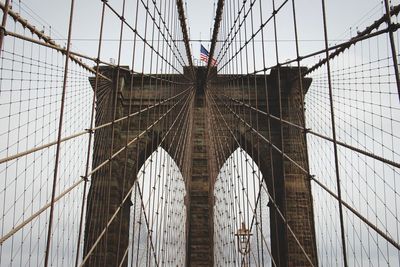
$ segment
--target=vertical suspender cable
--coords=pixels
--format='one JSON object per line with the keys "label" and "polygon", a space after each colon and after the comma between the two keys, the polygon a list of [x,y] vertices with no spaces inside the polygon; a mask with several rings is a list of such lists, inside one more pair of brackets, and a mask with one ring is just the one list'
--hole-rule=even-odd
{"label": "vertical suspender cable", "polygon": [[[79,266],[78,265],[80,250],[80,244],[82,232],[85,206],[85,201],[87,186],[87,178],[89,170],[90,160],[90,153],[93,136],[93,132],[91,130],[93,127],[95,115],[96,99],[96,94],[98,89],[99,77],[99,68],[100,64],[98,59],[96,65],[96,69],[95,84],[93,90],[92,106],[91,111],[91,116],[89,128],[90,130],[88,143],[86,163],[85,170],[85,174],[83,178],[85,180],[83,192],[82,197],[82,206],[81,210],[79,226],[77,244],[76,257],[75,262],[75,266]],[[100,26],[99,40],[98,45],[97,58],[100,59],[100,57],[102,42],[104,19],[105,4],[103,1],[102,8],[102,12]]]}
{"label": "vertical suspender cable", "polygon": [[334,150],[335,166],[336,182],[337,186],[339,210],[339,216],[341,232],[342,249],[343,257],[343,263],[345,267],[348,267],[347,261],[346,242],[344,228],[343,211],[343,207],[341,193],[341,188],[339,171],[338,148],[337,150],[336,128],[333,101],[333,94],[331,78],[331,72],[330,65],[328,47],[329,49],[328,43],[327,24],[326,17],[325,0],[322,0],[323,25],[324,29],[324,39],[325,47],[326,65],[328,78],[329,96],[330,105],[331,121],[332,133]]}
{"label": "vertical suspender cable", "polygon": [[64,70],[63,85],[61,103],[59,119],[58,133],[56,151],[54,172],[52,188],[51,204],[50,208],[49,223],[47,234],[46,248],[45,255],[45,259],[44,266],[47,267],[49,262],[50,249],[52,230],[55,197],[58,171],[60,154],[61,146],[61,138],[63,121],[64,109],[66,94],[67,81],[69,62],[71,41],[72,27],[73,16],[74,6],[74,0],[71,0],[70,12],[69,23],[68,36],[66,53],[65,58],[65,65]]}

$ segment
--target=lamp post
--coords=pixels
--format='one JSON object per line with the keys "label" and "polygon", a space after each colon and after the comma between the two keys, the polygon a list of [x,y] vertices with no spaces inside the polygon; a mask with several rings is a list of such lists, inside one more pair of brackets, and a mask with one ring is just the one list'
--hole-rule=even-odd
{"label": "lamp post", "polygon": [[250,252],[250,236],[252,235],[248,229],[247,230],[245,224],[243,221],[240,230],[239,228],[236,235],[235,236],[237,237],[238,250],[239,252],[242,256],[243,262],[243,266],[246,267],[248,266],[247,261],[247,256]]}

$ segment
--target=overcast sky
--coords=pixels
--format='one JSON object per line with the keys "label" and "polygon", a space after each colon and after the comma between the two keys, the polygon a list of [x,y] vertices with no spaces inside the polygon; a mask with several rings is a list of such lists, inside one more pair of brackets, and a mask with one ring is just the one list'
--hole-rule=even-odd
{"label": "overcast sky", "polygon": [[[382,6],[379,0],[326,0],[329,38],[334,40],[339,39],[347,39],[357,31],[354,25],[359,25],[361,29],[370,23],[370,18],[375,15],[369,12],[378,6]],[[73,29],[73,43],[74,49],[87,55],[96,56],[101,9],[101,0],[86,0],[84,1],[75,1],[75,11]],[[321,4],[321,0],[298,0],[296,3],[299,38],[301,40],[300,53],[303,54],[323,47],[323,38]],[[40,16],[42,20],[52,26],[51,34],[54,39],[67,37],[68,18],[70,1],[54,0],[32,0],[28,2],[23,0],[23,8],[27,6]],[[188,22],[191,39],[210,39],[210,30],[213,26],[214,8],[216,0],[202,0],[200,1],[186,1]],[[293,58],[293,36],[291,15],[291,8],[287,8],[278,19],[278,38],[281,42],[281,56],[282,60]],[[105,38],[118,40],[119,32],[119,23],[110,12],[106,13]],[[104,41],[111,46],[103,50],[102,58],[116,57],[117,41]],[[127,1],[127,20],[133,24],[133,1]],[[192,52],[195,58],[199,57],[200,42],[192,42]],[[121,12],[121,1],[108,1],[111,5]],[[268,10],[271,5],[271,1],[263,1],[263,7]],[[264,39],[273,40],[273,36],[267,34]],[[127,32],[126,38],[132,38],[133,34]],[[276,0],[276,4],[278,7],[282,0]],[[267,10],[264,19],[270,15]],[[207,48],[210,43],[203,43]],[[58,40],[62,44],[66,42],[63,40]],[[40,25],[33,20],[34,25]],[[46,33],[50,31],[47,26]],[[128,59],[124,64],[129,64]],[[20,12],[24,15],[24,9]],[[130,10],[132,15],[128,14]],[[397,3],[397,0],[392,2]]]}

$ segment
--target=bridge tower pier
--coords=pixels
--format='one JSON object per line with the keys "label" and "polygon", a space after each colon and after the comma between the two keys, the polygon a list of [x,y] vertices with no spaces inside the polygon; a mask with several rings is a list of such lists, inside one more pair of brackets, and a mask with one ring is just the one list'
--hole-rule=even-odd
{"label": "bridge tower pier", "polygon": [[188,197],[188,223],[187,262],[188,266],[213,266],[213,204],[212,197],[213,193],[211,180],[213,175],[210,173],[209,134],[206,113],[207,115],[206,104],[205,91],[206,67],[198,67],[196,70],[197,79],[193,113],[192,140],[191,173],[188,188],[189,188]]}

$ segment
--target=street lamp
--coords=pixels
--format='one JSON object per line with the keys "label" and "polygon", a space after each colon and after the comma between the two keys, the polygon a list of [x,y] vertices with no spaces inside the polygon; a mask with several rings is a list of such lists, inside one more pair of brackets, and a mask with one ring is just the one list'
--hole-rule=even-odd
{"label": "street lamp", "polygon": [[240,229],[238,229],[237,234],[235,234],[238,240],[237,239],[238,246],[238,250],[242,256],[243,260],[243,266],[248,266],[247,263],[247,255],[249,254],[250,250],[250,236],[252,235],[248,229],[247,230],[245,224],[243,221]]}

